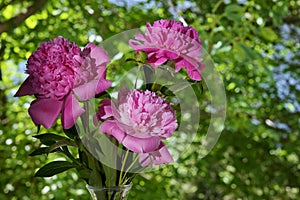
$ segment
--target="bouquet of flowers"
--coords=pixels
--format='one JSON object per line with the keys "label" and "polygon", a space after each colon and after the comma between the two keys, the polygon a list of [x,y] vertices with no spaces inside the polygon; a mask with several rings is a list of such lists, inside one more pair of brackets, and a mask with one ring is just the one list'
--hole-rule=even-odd
{"label": "bouquet of flowers", "polygon": [[[205,66],[202,61],[202,44],[198,34],[194,28],[173,20],[157,20],[153,24],[147,23],[144,33],[139,31],[127,32],[118,37],[122,39],[120,43],[115,39],[97,46],[91,42],[82,48],[66,39],[58,37],[47,42],[42,42],[39,47],[28,59],[26,73],[29,75],[14,96],[34,95],[36,99],[30,105],[29,114],[33,122],[38,128],[38,134],[33,137],[40,139],[41,147],[32,152],[31,156],[54,153],[59,153],[65,155],[67,159],[63,161],[53,161],[40,168],[34,176],[40,177],[48,177],[72,168],[76,169],[82,179],[86,181],[87,185],[94,199],[124,199],[131,186],[131,182],[137,173],[174,161],[172,154],[169,150],[168,145],[176,144],[176,132],[197,131],[197,127],[188,126],[194,119],[197,124],[199,120],[197,113],[199,109],[193,99],[188,95],[179,91],[189,90],[190,94],[195,93],[197,84],[202,78],[201,73]],[[62,126],[62,134],[47,133],[41,133],[41,126],[49,129],[55,125]],[[116,58],[115,44],[119,44],[125,40],[128,46],[124,52]],[[113,73],[120,69],[124,71],[121,76]],[[191,107],[190,111],[185,107]]]}

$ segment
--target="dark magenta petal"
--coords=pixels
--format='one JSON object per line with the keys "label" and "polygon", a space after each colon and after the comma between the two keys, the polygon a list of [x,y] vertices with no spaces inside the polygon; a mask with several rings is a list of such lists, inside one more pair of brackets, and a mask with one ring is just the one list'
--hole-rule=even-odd
{"label": "dark magenta petal", "polygon": [[18,97],[28,95],[33,95],[37,92],[35,92],[33,87],[32,86],[31,81],[31,77],[29,76],[22,84],[19,89],[14,96],[14,97]]}
{"label": "dark magenta petal", "polygon": [[100,106],[98,110],[97,115],[100,121],[100,119],[106,119],[112,116],[113,116],[111,104],[112,103],[110,99],[105,99],[100,101]]}
{"label": "dark magenta petal", "polygon": [[37,99],[32,102],[30,107],[29,109],[29,113],[35,125],[42,125],[47,129],[49,129],[53,124],[56,120],[62,109],[63,101],[61,101],[50,99]]}
{"label": "dark magenta petal", "polygon": [[188,74],[190,78],[196,81],[200,81],[202,79],[201,75],[198,70],[187,70],[187,74]]}
{"label": "dark magenta petal", "polygon": [[100,105],[96,114],[94,115],[93,120],[95,126],[97,126],[100,120],[101,121],[105,121],[103,120],[113,116],[111,104],[111,100],[109,99],[105,99],[100,101]]}
{"label": "dark magenta petal", "polygon": [[78,100],[72,95],[74,94],[70,94],[66,97],[64,106],[62,112],[62,116],[61,121],[62,119],[62,125],[64,129],[68,129],[72,127],[75,123],[77,119],[80,115],[84,113],[85,110],[84,109],[80,107]]}

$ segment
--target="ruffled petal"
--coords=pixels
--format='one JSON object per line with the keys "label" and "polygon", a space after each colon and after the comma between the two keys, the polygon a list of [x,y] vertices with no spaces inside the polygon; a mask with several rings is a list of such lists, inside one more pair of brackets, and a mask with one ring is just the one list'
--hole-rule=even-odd
{"label": "ruffled petal", "polygon": [[78,100],[72,95],[74,94],[70,94],[66,97],[64,106],[62,112],[62,116],[61,121],[62,119],[62,125],[64,129],[68,129],[72,127],[75,123],[77,119],[80,115],[84,113],[85,110],[84,109],[80,107]]}
{"label": "ruffled petal", "polygon": [[28,95],[33,95],[37,92],[35,92],[33,86],[32,88],[31,80],[31,76],[29,76],[22,84],[14,96],[14,97],[18,97]]}
{"label": "ruffled petal", "polygon": [[163,142],[161,142],[158,150],[150,153],[144,153],[140,154],[139,161],[142,167],[145,167],[150,165],[151,164],[153,165],[151,166],[156,166],[167,163],[171,163],[174,162],[174,161],[171,155],[166,147]]}
{"label": "ruffled petal", "polygon": [[53,125],[56,120],[62,109],[63,101],[61,101],[50,99],[37,99],[32,102],[30,107],[29,109],[29,113],[35,125],[42,125],[47,129],[48,129]]}
{"label": "ruffled petal", "polygon": [[119,128],[114,120],[108,120],[104,122],[103,122],[100,127],[101,132],[105,133],[109,135],[111,135],[117,139],[119,143],[122,143],[126,135],[126,133]]}

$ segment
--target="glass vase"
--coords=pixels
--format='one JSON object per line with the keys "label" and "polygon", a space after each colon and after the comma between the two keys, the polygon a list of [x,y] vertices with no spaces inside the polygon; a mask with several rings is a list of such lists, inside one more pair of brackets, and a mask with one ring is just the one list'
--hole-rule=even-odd
{"label": "glass vase", "polygon": [[132,183],[131,183],[127,185],[116,186],[112,187],[104,187],[92,186],[88,185],[86,186],[93,200],[126,200],[130,190],[132,186]]}

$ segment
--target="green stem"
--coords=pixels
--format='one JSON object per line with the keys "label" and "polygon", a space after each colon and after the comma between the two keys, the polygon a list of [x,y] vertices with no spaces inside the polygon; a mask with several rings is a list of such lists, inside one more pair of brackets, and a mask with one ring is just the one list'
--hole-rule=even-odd
{"label": "green stem", "polygon": [[122,161],[122,163],[119,179],[119,185],[123,184],[122,183],[123,177],[122,177],[124,169],[126,162],[129,152],[129,150],[127,150],[124,158]]}
{"label": "green stem", "polygon": [[139,156],[138,154],[131,164],[126,170],[123,176],[122,183],[124,183],[126,178],[126,176],[130,169],[134,166],[137,161],[139,157]]}

